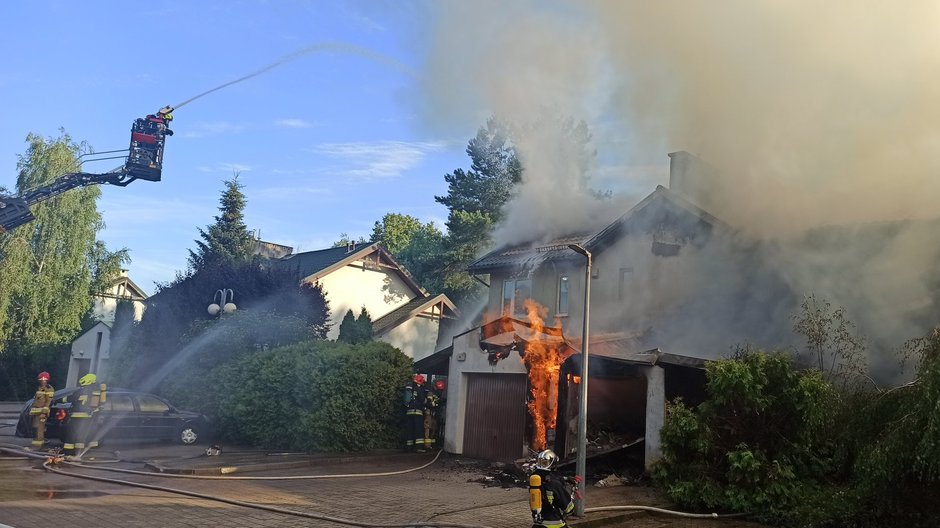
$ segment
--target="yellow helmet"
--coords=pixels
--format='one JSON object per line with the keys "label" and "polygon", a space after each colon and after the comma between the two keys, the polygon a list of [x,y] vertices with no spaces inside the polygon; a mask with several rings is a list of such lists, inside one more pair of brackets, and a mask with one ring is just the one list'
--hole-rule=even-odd
{"label": "yellow helmet", "polygon": [[79,383],[80,386],[87,386],[96,383],[97,379],[95,374],[89,373],[80,378]]}

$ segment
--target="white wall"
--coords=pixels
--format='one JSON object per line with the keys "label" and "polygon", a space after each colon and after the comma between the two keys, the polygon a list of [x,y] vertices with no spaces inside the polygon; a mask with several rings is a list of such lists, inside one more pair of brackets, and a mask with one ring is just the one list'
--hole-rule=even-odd
{"label": "white wall", "polygon": [[[441,320],[428,317],[416,316],[391,330],[378,339],[385,342],[399,349],[406,355],[417,361],[434,353]],[[439,316],[440,309],[436,305],[432,311]]]}
{"label": "white wall", "polygon": [[79,369],[82,361],[90,361],[88,371],[95,374],[101,382],[107,383],[108,365],[110,357],[110,328],[103,324],[98,324],[80,336],[72,343],[68,373],[65,387],[77,386]]}
{"label": "white wall", "polygon": [[365,306],[373,321],[385,315],[396,308],[410,301],[415,293],[395,272],[386,268],[375,268],[373,263],[368,260],[353,263],[335,271],[319,280],[329,302],[332,326],[327,336],[328,339],[336,339],[339,334],[339,325],[349,309],[358,317],[362,307]]}
{"label": "white wall", "polygon": [[467,397],[467,375],[473,373],[527,374],[524,364],[518,354],[512,353],[505,359],[501,360],[494,366],[489,364],[487,354],[482,351],[479,346],[480,330],[477,328],[453,339],[453,354],[450,360],[447,391],[447,400],[444,448],[448,453],[462,454]]}

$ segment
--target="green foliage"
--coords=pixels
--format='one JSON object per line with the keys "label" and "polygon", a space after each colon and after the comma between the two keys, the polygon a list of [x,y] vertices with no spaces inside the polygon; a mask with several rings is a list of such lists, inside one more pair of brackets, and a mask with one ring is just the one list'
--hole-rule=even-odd
{"label": "green foliage", "polygon": [[826,453],[831,431],[828,427],[834,395],[816,371],[797,373],[787,355],[746,352],[737,359],[712,362],[707,365],[708,388],[711,398],[693,411],[678,401],[670,405],[662,432],[663,457],[653,474],[674,500],[683,506],[698,509],[753,512],[766,519],[778,518],[794,508],[808,489],[824,479],[827,464],[820,458]]}
{"label": "green foliage", "polygon": [[373,330],[371,317],[365,307],[362,307],[359,317],[354,316],[352,310],[348,310],[341,323],[337,339],[339,341],[351,344],[361,344],[372,340],[373,336]]}
{"label": "green foliage", "polygon": [[256,261],[239,261],[229,260],[179,276],[172,284],[159,286],[159,291],[148,299],[142,320],[131,328],[128,338],[112,345],[112,357],[121,364],[121,382],[133,386],[153,377],[164,365],[173,363],[190,337],[196,334],[201,325],[208,325],[214,318],[206,311],[217,291],[223,288],[233,290],[235,303],[238,308],[234,315],[249,311],[269,312],[279,316],[292,317],[302,320],[308,338],[324,339],[328,330],[329,309],[321,287],[301,283],[301,278],[294,270],[268,267]]}
{"label": "green foliage", "polygon": [[196,240],[197,247],[196,251],[190,250],[189,263],[189,271],[193,272],[229,261],[243,261],[251,259],[255,250],[255,242],[244,221],[245,196],[242,192],[243,186],[238,180],[237,172],[233,178],[224,182],[226,188],[220,199],[219,215],[215,217],[215,223],[199,231],[202,240]]}
{"label": "green foliage", "polygon": [[800,312],[793,317],[794,331],[806,338],[811,353],[816,357],[818,368],[830,381],[838,377],[845,386],[852,378],[865,371],[864,357],[866,345],[865,339],[858,334],[855,325],[847,318],[844,306],[833,310],[829,301],[817,299],[814,295],[804,297],[800,307]]}
{"label": "green foliage", "polygon": [[327,341],[309,341],[245,356],[235,363],[221,368],[214,378],[222,395],[217,421],[223,436],[230,441],[264,448],[315,451],[351,451],[395,447],[399,441],[400,389],[410,375],[412,363],[409,358],[386,343],[372,342],[356,345]]}
{"label": "green foliage", "polygon": [[260,310],[241,310],[219,317],[196,321],[182,339],[180,351],[169,363],[154,373],[156,383],[152,390],[164,395],[180,407],[218,416],[221,394],[216,389],[223,380],[217,379],[218,374],[224,371],[224,366],[233,364],[245,355],[301,342],[310,338],[306,322],[299,317]]}
{"label": "green foliage", "polygon": [[[72,190],[33,206],[34,221],[0,236],[0,361],[4,366],[5,383],[0,383],[0,399],[21,399],[35,391],[35,375],[38,370],[55,370],[61,362],[55,354],[67,354],[68,344],[80,330],[83,317],[91,308],[92,294],[96,293],[115,276],[120,265],[128,261],[126,250],[111,253],[95,237],[103,225],[95,204],[101,192],[96,186]],[[74,142],[64,133],[57,138],[45,138],[32,134],[27,137],[28,149],[18,160],[17,192],[21,193],[52,182],[65,174],[79,170],[78,155],[88,147]],[[58,377],[64,382],[64,369]]]}

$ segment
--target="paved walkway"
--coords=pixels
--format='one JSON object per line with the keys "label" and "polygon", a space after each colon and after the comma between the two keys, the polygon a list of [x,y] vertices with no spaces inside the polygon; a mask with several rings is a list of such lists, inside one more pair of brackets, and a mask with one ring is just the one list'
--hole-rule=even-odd
{"label": "paved walkway", "polygon": [[[201,480],[150,475],[131,475],[64,466],[63,470],[79,474],[168,487],[320,516],[355,520],[361,523],[388,524],[428,521],[500,528],[530,527],[526,488],[488,486],[479,481],[496,472],[485,465],[446,455],[426,469],[394,476],[339,478],[316,480]],[[41,468],[39,460],[0,458],[0,523],[20,528],[55,526],[65,524],[75,528],[109,528],[182,526],[273,527],[311,526],[337,528],[348,524],[288,515],[160,491],[99,482],[50,473]],[[225,451],[221,457],[202,457],[204,447],[158,444],[149,446],[117,445],[121,459],[150,460],[151,466],[182,473],[219,473],[219,467],[228,467],[234,476],[281,476],[372,473],[399,471],[420,466],[434,458],[434,454],[385,453],[366,456],[331,458]],[[707,527],[758,526],[710,520],[690,521],[641,513],[594,513],[572,524],[584,528],[600,525],[642,527]],[[666,505],[652,488],[636,487],[592,488],[588,489],[587,507],[622,504]],[[101,465],[146,470],[140,462]],[[25,440],[0,435],[0,442],[26,444]],[[99,457],[113,454],[103,449]]]}

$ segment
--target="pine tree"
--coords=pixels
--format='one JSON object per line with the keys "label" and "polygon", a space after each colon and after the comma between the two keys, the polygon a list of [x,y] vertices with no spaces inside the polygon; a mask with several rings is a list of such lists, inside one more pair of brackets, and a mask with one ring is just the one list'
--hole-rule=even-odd
{"label": "pine tree", "polygon": [[215,217],[215,223],[204,229],[199,229],[201,240],[196,240],[197,247],[196,251],[190,250],[189,263],[190,272],[213,266],[225,261],[246,261],[251,259],[255,248],[255,242],[244,221],[245,196],[242,192],[243,186],[238,180],[238,172],[233,179],[224,182],[226,188],[220,199],[219,215]]}
{"label": "pine tree", "polygon": [[356,318],[352,310],[350,308],[345,315],[340,325],[337,340],[340,341],[352,344],[356,343],[358,338],[358,326],[356,323]]}

